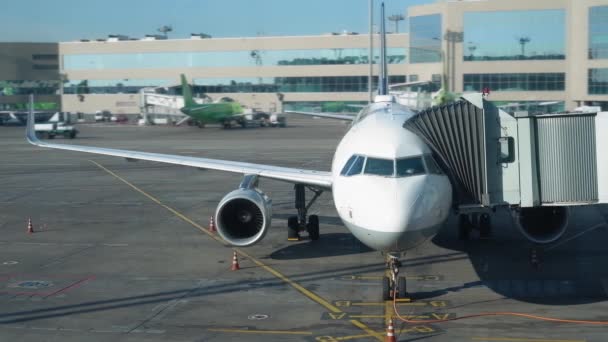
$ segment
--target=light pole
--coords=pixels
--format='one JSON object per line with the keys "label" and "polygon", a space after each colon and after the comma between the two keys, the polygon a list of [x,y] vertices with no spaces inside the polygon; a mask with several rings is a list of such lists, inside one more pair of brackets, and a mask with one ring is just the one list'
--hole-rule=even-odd
{"label": "light pole", "polygon": [[399,21],[401,21],[405,20],[405,18],[404,16],[399,14],[395,14],[388,17],[388,20],[393,21],[395,26],[394,34],[395,33],[399,33],[398,27],[399,23]]}
{"label": "light pole", "polygon": [[369,97],[369,103],[372,103],[374,99],[373,96],[373,56],[374,58],[373,51],[373,8],[374,0],[369,0],[369,48],[368,55],[369,61],[368,59],[369,65],[368,85]]}
{"label": "light pole", "polygon": [[172,32],[173,31],[172,26],[168,25],[163,25],[162,27],[158,28],[158,31],[162,33],[164,33],[163,34],[166,40],[168,37],[168,32]]}
{"label": "light pole", "polygon": [[523,37],[518,38],[519,43],[521,46],[521,55],[524,56],[525,56],[525,45],[531,41],[531,39],[530,38],[526,36],[521,36]]}
{"label": "light pole", "polygon": [[448,47],[446,51],[447,53],[447,60],[449,68],[450,89],[453,91],[455,90],[455,58],[456,60],[455,51],[455,47],[456,43],[459,43],[463,41],[464,36],[463,32],[459,32],[455,31],[447,30],[443,38],[448,42]]}

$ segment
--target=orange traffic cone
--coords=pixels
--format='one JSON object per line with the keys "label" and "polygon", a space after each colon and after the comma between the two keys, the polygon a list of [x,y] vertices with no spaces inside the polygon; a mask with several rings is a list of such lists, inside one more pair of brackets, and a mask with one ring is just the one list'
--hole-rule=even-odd
{"label": "orange traffic cone", "polygon": [[209,231],[211,232],[215,232],[217,231],[213,216],[210,217],[209,227]]}
{"label": "orange traffic cone", "polygon": [[240,269],[239,263],[238,262],[237,253],[235,250],[233,254],[233,259],[231,269],[232,271],[236,271]]}
{"label": "orange traffic cone", "polygon": [[33,226],[31,218],[28,218],[27,231],[28,235],[29,234],[35,233],[34,232]]}
{"label": "orange traffic cone", "polygon": [[395,332],[394,329],[393,322],[392,318],[390,319],[389,320],[389,324],[387,329],[387,333],[385,341],[388,342],[396,342]]}

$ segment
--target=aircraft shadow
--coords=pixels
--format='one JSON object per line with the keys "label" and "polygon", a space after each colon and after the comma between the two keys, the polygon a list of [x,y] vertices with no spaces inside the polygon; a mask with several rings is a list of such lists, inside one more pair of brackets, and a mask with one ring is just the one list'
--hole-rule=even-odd
{"label": "aircraft shadow", "polygon": [[[321,226],[326,225],[334,225],[343,226],[343,224],[339,217],[335,216],[330,216],[318,215],[319,219],[319,222]],[[295,215],[293,214],[280,214],[274,213],[272,216],[273,219],[278,219],[287,221],[289,217]],[[322,227],[321,229],[321,235],[322,233]]]}
{"label": "aircraft shadow", "polygon": [[[608,250],[604,247],[608,236],[608,228],[600,228],[565,243],[561,243],[602,221],[591,222],[587,219],[597,207],[582,207],[572,211],[570,226],[563,237],[555,245],[535,246],[521,235],[513,225],[508,213],[498,213],[492,218],[494,225],[492,239],[480,240],[475,237],[467,241],[458,240],[456,218],[451,218],[446,226],[431,241],[441,247],[467,253],[479,279],[461,285],[430,292],[415,294],[419,298],[435,297],[451,292],[457,292],[473,287],[484,286],[505,297],[533,303],[552,305],[581,304],[608,300],[608,268],[600,265],[608,265]],[[531,262],[531,248],[536,248],[541,262],[536,268]],[[598,218],[597,211],[594,217]]]}
{"label": "aircraft shadow", "polygon": [[270,254],[270,259],[283,260],[307,259],[359,254],[373,252],[373,250],[363,244],[359,241],[350,233],[331,233],[325,234],[321,233],[320,239],[316,241],[307,240],[287,246],[287,247],[279,249]]}

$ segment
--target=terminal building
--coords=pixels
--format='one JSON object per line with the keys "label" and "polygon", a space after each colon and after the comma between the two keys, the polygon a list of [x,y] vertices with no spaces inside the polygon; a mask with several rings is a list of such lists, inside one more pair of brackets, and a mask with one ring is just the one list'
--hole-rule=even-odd
{"label": "terminal building", "polygon": [[[230,97],[252,108],[268,111],[291,109],[311,109],[325,111],[341,111],[348,103],[359,104],[368,102],[369,37],[367,33],[344,32],[316,36],[221,38],[211,38],[203,34],[175,40],[156,36],[135,38],[113,35],[108,38],[50,44],[10,43],[0,44],[0,109],[19,109],[26,103],[26,93],[38,94],[37,107],[55,107],[65,111],[90,113],[105,110],[115,113],[133,114],[141,112],[140,89],[148,87],[166,87],[169,93],[179,91],[179,74],[185,73],[196,93],[214,98]],[[514,110],[562,111],[585,105],[599,106],[608,111],[608,5],[605,0],[470,0],[443,0],[432,4],[410,7],[405,15],[407,32],[389,34],[387,38],[390,83],[427,81],[439,87],[443,80],[449,91],[459,93],[489,91],[489,100]],[[374,61],[378,60],[378,48],[374,52]],[[378,47],[379,39],[375,34],[374,45]]]}

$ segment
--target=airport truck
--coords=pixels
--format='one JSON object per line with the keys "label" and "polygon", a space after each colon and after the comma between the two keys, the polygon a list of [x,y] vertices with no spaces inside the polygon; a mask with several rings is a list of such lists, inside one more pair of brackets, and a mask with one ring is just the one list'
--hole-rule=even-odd
{"label": "airport truck", "polygon": [[69,126],[62,123],[55,122],[53,123],[45,123],[35,124],[35,130],[38,136],[45,138],[52,139],[57,136],[61,136],[65,138],[74,139],[78,133],[78,132],[73,126]]}

